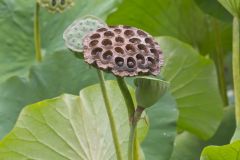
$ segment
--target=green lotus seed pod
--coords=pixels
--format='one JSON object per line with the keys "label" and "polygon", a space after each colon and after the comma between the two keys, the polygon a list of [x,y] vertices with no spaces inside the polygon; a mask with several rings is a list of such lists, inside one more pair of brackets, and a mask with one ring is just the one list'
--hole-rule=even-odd
{"label": "green lotus seed pod", "polygon": [[164,95],[168,88],[169,84],[168,82],[154,78],[148,77],[139,77],[134,80],[134,82],[136,87],[136,91],[135,92],[138,106],[145,108],[151,107],[153,105]]}
{"label": "green lotus seed pod", "polygon": [[88,16],[78,19],[75,21],[64,31],[63,38],[65,40],[65,44],[71,51],[79,53],[83,51],[83,46],[82,42],[84,37],[88,34],[97,30],[98,28],[105,27],[106,25],[103,21],[95,17],[91,16]]}
{"label": "green lotus seed pod", "polygon": [[74,2],[74,0],[37,0],[38,3],[43,7],[48,9],[48,11],[53,12],[61,12],[70,7],[73,6]]}

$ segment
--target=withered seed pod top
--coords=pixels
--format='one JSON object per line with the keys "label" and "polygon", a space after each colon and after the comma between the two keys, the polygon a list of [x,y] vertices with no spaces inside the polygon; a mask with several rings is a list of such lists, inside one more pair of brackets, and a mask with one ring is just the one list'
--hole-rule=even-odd
{"label": "withered seed pod top", "polygon": [[116,26],[100,28],[94,32],[90,33],[83,39],[84,53],[84,58],[87,63],[92,65],[103,70],[112,72],[114,75],[122,77],[129,76],[144,75],[148,75],[150,74],[155,75],[159,74],[161,68],[163,64],[163,56],[160,47],[156,41],[147,33],[139,29],[133,27],[125,26],[119,25],[121,26]]}
{"label": "withered seed pod top", "polygon": [[66,9],[72,6],[73,6],[74,2],[74,0],[37,0],[38,3],[43,7],[48,9],[48,11],[53,12],[61,12]]}

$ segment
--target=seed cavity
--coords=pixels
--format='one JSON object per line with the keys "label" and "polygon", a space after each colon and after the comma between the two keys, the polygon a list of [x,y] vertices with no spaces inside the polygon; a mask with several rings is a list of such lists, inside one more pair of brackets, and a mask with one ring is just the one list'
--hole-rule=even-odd
{"label": "seed cavity", "polygon": [[155,64],[155,61],[152,57],[148,57],[147,60],[148,66],[151,67]]}
{"label": "seed cavity", "polygon": [[115,51],[120,54],[124,54],[124,51],[121,47],[117,47],[116,46]]}
{"label": "seed cavity", "polygon": [[158,50],[154,49],[150,49],[150,52],[154,54],[155,58],[156,57],[160,54]]}
{"label": "seed cavity", "polygon": [[126,50],[130,52],[136,52],[136,50],[134,46],[130,44],[127,44],[126,46]]}
{"label": "seed cavity", "polygon": [[124,31],[124,33],[127,37],[131,37],[135,35],[135,33],[131,30],[128,30]]}
{"label": "seed cavity", "polygon": [[113,37],[114,35],[114,33],[110,31],[106,31],[104,34],[104,36],[109,37]]}
{"label": "seed cavity", "polygon": [[148,51],[146,46],[143,44],[139,44],[138,46],[139,50],[144,50],[142,51],[147,52]]}
{"label": "seed cavity", "polygon": [[124,59],[121,57],[116,57],[115,60],[115,64],[116,62],[117,66],[122,67],[124,64]]}
{"label": "seed cavity", "polygon": [[134,58],[133,57],[129,57],[127,60],[127,64],[128,68],[134,68],[136,64],[136,62]]}
{"label": "seed cavity", "polygon": [[112,51],[108,50],[109,51],[104,52],[102,57],[104,58],[102,59],[109,60],[111,59],[113,55]]}
{"label": "seed cavity", "polygon": [[145,59],[143,55],[141,54],[137,54],[136,57],[138,64],[144,64],[145,63]]}
{"label": "seed cavity", "polygon": [[91,37],[90,35],[90,39],[96,39],[101,37],[101,35],[97,33],[93,34]]}
{"label": "seed cavity", "polygon": [[146,37],[148,35],[146,33],[140,30],[137,31],[137,32],[139,36]]}
{"label": "seed cavity", "polygon": [[129,41],[132,43],[137,44],[141,43],[141,40],[138,38],[131,38]]}
{"label": "seed cavity", "polygon": [[124,38],[120,37],[116,37],[115,40],[117,43],[124,43]]}
{"label": "seed cavity", "polygon": [[102,45],[107,46],[112,45],[112,41],[108,39],[104,39],[102,42]]}
{"label": "seed cavity", "polygon": [[145,41],[147,44],[154,45],[154,43],[152,39],[150,38],[145,38]]}
{"label": "seed cavity", "polygon": [[98,47],[98,48],[93,49],[91,53],[92,56],[95,56],[101,54],[101,53],[103,50],[103,49]]}
{"label": "seed cavity", "polygon": [[90,42],[89,46],[91,47],[95,46],[100,42],[98,40],[94,40]]}
{"label": "seed cavity", "polygon": [[114,31],[115,33],[119,34],[123,31],[120,29],[114,29]]}

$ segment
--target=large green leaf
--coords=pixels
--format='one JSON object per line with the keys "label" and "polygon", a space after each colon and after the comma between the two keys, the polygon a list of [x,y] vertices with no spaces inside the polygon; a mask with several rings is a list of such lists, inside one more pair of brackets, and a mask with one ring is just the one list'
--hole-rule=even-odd
{"label": "large green leaf", "polygon": [[24,106],[47,98],[52,98],[64,93],[78,94],[80,89],[96,82],[97,82],[97,77],[94,69],[90,69],[87,65],[80,60],[77,59],[72,55],[64,53],[56,53],[51,55],[46,56],[42,63],[36,65],[31,68],[29,75],[25,78],[21,78],[16,76],[9,79],[5,82],[0,85],[0,139],[7,133],[10,131],[14,124],[19,113]]}
{"label": "large green leaf", "polygon": [[229,22],[231,22],[232,18],[232,17],[220,3],[216,0],[195,0],[195,1],[202,10],[210,15],[211,15],[218,18],[219,19]]}
{"label": "large green leaf", "polygon": [[34,8],[34,2],[30,3],[26,0],[8,1],[10,0],[0,0],[0,38],[0,45],[1,43],[0,50],[0,81],[2,81],[13,75],[17,74],[21,75],[25,74],[26,69],[34,62],[34,50],[33,45],[34,47],[33,36],[33,22],[32,20]]}
{"label": "large green leaf", "polygon": [[[35,62],[34,53],[33,24],[33,20],[35,1],[27,0],[0,0],[0,45],[0,82],[16,74],[21,75],[27,75],[30,66]],[[75,6],[61,14],[54,14],[48,13],[46,9],[42,8],[41,13],[41,20],[42,46],[42,50],[43,54],[49,53],[53,53],[56,51],[66,49],[63,42],[62,35],[67,26],[71,24],[74,19],[78,18],[87,14],[92,14],[104,18],[106,17],[108,13],[116,7],[119,1],[120,0],[108,0],[107,4],[104,0],[85,0],[81,1],[77,0]]]}
{"label": "large green leaf", "polygon": [[176,103],[174,99],[168,91],[155,105],[147,109],[147,114],[149,118],[150,125],[148,134],[142,145],[143,151],[144,151],[146,160],[169,160],[170,157],[173,149],[174,145],[173,145],[176,134],[176,123],[178,116],[178,112],[176,108]]}
{"label": "large green leaf", "polygon": [[220,50],[227,51],[231,50],[231,44],[229,40],[231,39],[231,24],[227,24],[219,22],[216,20],[205,14],[199,9],[194,0],[155,0],[150,2],[145,0],[124,0],[116,12],[109,16],[108,23],[113,24],[123,24],[130,25],[138,27],[147,31],[155,36],[172,36],[190,44],[204,54],[212,53],[212,54]]}
{"label": "large green leaf", "polygon": [[165,60],[165,65],[162,72],[162,76],[168,81],[170,82],[170,90],[172,94],[176,99],[180,112],[178,126],[183,129],[187,130],[195,134],[201,138],[206,139],[210,138],[214,134],[218,127],[221,121],[223,112],[223,105],[220,96],[218,88],[216,73],[214,65],[212,61],[199,55],[196,51],[189,46],[175,39],[166,37],[158,38],[158,41],[163,51]]}
{"label": "large green leaf", "polygon": [[239,160],[240,158],[240,141],[236,141],[231,144],[222,146],[212,146],[206,147],[203,151],[201,156],[201,160]]}
{"label": "large green leaf", "polygon": [[234,107],[227,107],[224,111],[224,118],[220,126],[212,138],[207,141],[202,140],[195,136],[187,132],[184,132],[177,136],[176,140],[175,141],[175,145],[171,160],[182,160],[182,157],[184,157],[184,160],[196,160],[200,158],[201,152],[203,148],[209,145],[224,145],[229,143],[233,134],[235,130],[236,125],[235,122],[235,116]]}
{"label": "large green leaf", "polygon": [[[84,160],[88,159],[95,160],[115,160],[116,158],[109,122],[102,95],[101,90],[99,85],[94,85],[81,90],[79,97],[67,94],[60,97],[47,100],[33,104],[23,109],[14,128],[9,135],[4,138],[0,144],[0,159],[5,160],[9,159],[14,160],[33,159],[56,160]],[[114,117],[124,159],[127,159],[127,151],[129,127],[127,108],[117,83],[113,81],[106,82],[106,84],[109,95],[110,103],[112,104]]]}

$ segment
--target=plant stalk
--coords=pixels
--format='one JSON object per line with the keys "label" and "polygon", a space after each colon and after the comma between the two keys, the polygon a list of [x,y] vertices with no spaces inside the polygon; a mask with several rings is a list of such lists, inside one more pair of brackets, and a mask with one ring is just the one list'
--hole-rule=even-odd
{"label": "plant stalk", "polygon": [[132,120],[132,123],[130,127],[130,132],[128,148],[128,160],[139,160],[138,148],[137,139],[137,124],[139,120],[141,117],[141,115],[144,110],[145,109],[141,107],[137,107],[136,111],[134,112],[134,116]]}
{"label": "plant stalk", "polygon": [[129,121],[131,122],[132,117],[133,119],[135,109],[133,100],[132,99],[130,92],[124,79],[125,78],[117,77],[116,77],[118,84],[124,98],[128,111]]}
{"label": "plant stalk", "polygon": [[212,25],[215,32],[215,39],[216,45],[215,43],[216,48],[216,52],[212,53],[211,56],[215,63],[216,69],[217,69],[218,81],[220,91],[224,104],[225,107],[228,106],[228,102],[227,91],[225,75],[224,66],[224,52],[222,47],[221,32],[219,28],[219,22],[217,20],[213,20]]}
{"label": "plant stalk", "polygon": [[118,160],[123,160],[122,155],[122,154],[119,141],[117,131],[115,124],[115,122],[112,110],[112,106],[111,106],[107,92],[106,86],[104,78],[103,72],[99,70],[97,70],[100,82],[100,84],[104,100],[107,112],[109,118],[110,126],[112,133],[113,143],[114,143],[117,159]]}
{"label": "plant stalk", "polygon": [[136,126],[137,128],[137,123],[134,123],[134,119],[135,109],[133,100],[129,90],[126,83],[124,79],[120,77],[116,77],[118,84],[124,98],[128,111],[129,120],[130,126],[129,145],[128,143],[128,160],[139,160],[138,148],[137,137],[137,133]]}
{"label": "plant stalk", "polygon": [[239,37],[240,39],[239,30],[239,19],[238,17],[234,17],[233,22],[233,55],[232,59],[233,65],[232,63],[233,71],[233,76],[234,88],[235,102],[236,118],[237,126],[239,125],[240,121],[240,61],[239,50],[240,52],[239,45]]}
{"label": "plant stalk", "polygon": [[42,58],[41,49],[41,45],[40,30],[40,15],[39,17],[40,9],[40,5],[36,2],[35,10],[34,21],[34,34],[35,50],[35,57],[38,62],[41,62]]}
{"label": "plant stalk", "polygon": [[128,160],[136,160],[134,159],[139,160],[135,158],[134,153],[135,148],[134,147],[135,145],[134,144],[136,137],[135,139],[136,135],[136,126],[138,125],[131,125],[130,130],[129,140],[128,147]]}

